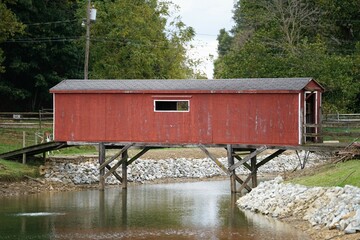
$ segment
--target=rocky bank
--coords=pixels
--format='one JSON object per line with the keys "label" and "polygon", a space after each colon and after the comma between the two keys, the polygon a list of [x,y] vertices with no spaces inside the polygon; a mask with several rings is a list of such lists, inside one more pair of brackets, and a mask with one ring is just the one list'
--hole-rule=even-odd
{"label": "rocky bank", "polygon": [[360,230],[360,188],[351,186],[339,187],[306,187],[301,185],[295,184],[284,183],[282,177],[278,177],[273,180],[260,183],[258,187],[254,189],[248,194],[240,198],[237,203],[240,208],[257,212],[277,218],[283,218],[294,217],[298,219],[302,219],[308,221],[313,227],[318,228],[337,229],[349,233],[355,233]]}
{"label": "rocky bank", "polygon": [[[166,158],[157,160],[149,159],[139,159],[128,166],[128,181],[139,182],[152,181],[160,179],[173,178],[196,178],[200,179],[226,175],[210,158],[193,159],[187,158]],[[60,157],[52,157],[46,162],[45,169],[45,178],[47,181],[54,182],[80,184],[88,184],[97,183],[99,179],[98,160],[96,157],[85,158],[78,161],[73,161],[65,160]],[[297,154],[283,154],[259,168],[258,174],[277,174],[288,171],[292,171],[299,166],[299,160]],[[314,154],[310,154],[306,167],[309,167],[321,163],[325,160],[321,156]],[[106,179],[107,184],[118,184],[119,182],[113,175]],[[248,174],[250,171],[243,167],[239,167],[236,171],[239,175]],[[227,158],[222,157],[217,159],[227,167]],[[116,172],[121,176],[121,166]],[[259,159],[265,158],[268,155],[262,155]]]}

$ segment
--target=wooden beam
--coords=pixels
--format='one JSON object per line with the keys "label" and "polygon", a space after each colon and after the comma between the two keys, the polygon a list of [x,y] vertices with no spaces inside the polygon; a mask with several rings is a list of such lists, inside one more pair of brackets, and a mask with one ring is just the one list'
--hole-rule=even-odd
{"label": "wooden beam", "polygon": [[240,161],[229,167],[229,171],[231,171],[242,165],[244,163],[248,161],[252,158],[259,154],[260,153],[266,150],[267,149],[267,145],[266,147],[265,145],[257,149],[250,154],[248,155]]}
{"label": "wooden beam", "polygon": [[[116,172],[112,172],[113,175],[121,182],[122,182],[122,179],[120,175]],[[108,165],[105,167],[109,170],[111,170],[111,166],[109,165]],[[104,178],[106,178],[105,175]]]}
{"label": "wooden beam", "polygon": [[128,161],[127,160],[127,165],[129,165],[139,158],[144,154],[151,149],[153,148],[150,147],[146,147],[143,149]]}
{"label": "wooden beam", "polygon": [[105,161],[105,162],[100,165],[99,169],[102,169],[106,167],[106,165],[107,165],[113,161],[118,157],[124,153],[126,151],[132,146],[134,145],[134,143],[130,143],[126,145],[121,149],[121,151],[113,156],[109,159]]}
{"label": "wooden beam", "polygon": [[247,178],[245,180],[240,187],[238,191],[241,192],[244,188],[248,190],[249,192],[252,190],[251,187],[249,191],[248,187],[249,189],[248,183],[250,180],[251,179],[252,179],[254,172],[251,172]]}
{"label": "wooden beam", "polygon": [[126,149],[126,151],[122,153],[122,180],[123,178],[122,185],[122,189],[127,189],[127,166],[128,156],[128,152]]}
{"label": "wooden beam", "polygon": [[[108,172],[106,173],[104,177],[106,178],[107,177],[112,173],[112,174],[116,173],[116,169],[125,162],[126,162],[127,166],[129,165],[137,159],[144,154],[149,150],[151,149],[150,147],[142,149],[138,154],[137,154],[128,161],[127,162],[127,158],[125,159],[123,158],[117,162],[114,166],[110,168]],[[123,181],[121,180],[120,180],[121,182]]]}
{"label": "wooden beam", "polygon": [[257,163],[257,156],[255,155],[256,156],[252,157],[250,162],[251,166],[252,178],[251,177],[252,181],[252,188],[257,187],[257,169],[258,169],[256,165]]}
{"label": "wooden beam", "polygon": [[[123,158],[117,162],[114,166],[110,168],[108,172],[104,175],[104,178],[107,178],[109,175],[114,173],[119,166],[123,164],[123,163],[126,159]],[[109,166],[108,164],[107,166]]]}
{"label": "wooden beam", "polygon": [[[251,166],[247,163],[243,163],[243,167],[244,165],[250,172],[251,170]],[[237,160],[241,161],[242,159],[242,158],[238,156],[234,156]]]}
{"label": "wooden beam", "polygon": [[[99,163],[100,165],[104,163],[105,159],[105,155],[106,151],[104,143],[99,143]],[[100,190],[104,190],[105,188],[105,177],[104,179],[105,170],[106,169],[102,168],[100,170],[99,180]]]}
{"label": "wooden beam", "polygon": [[[227,149],[228,165],[230,166],[234,164],[234,160],[233,151],[231,144],[229,144],[227,145]],[[231,170],[230,181],[231,192],[234,193],[236,192],[236,187],[235,170],[233,170],[232,172]]]}
{"label": "wooden beam", "polygon": [[265,164],[274,158],[278,156],[287,150],[281,149],[279,150],[278,150],[264,159],[255,166],[258,168]]}
{"label": "wooden beam", "polygon": [[[252,189],[247,183],[243,183],[245,182],[239,177],[235,174],[234,176],[235,176],[236,181],[238,181],[241,185],[242,186],[247,190],[248,190],[249,193]],[[241,191],[236,191],[239,192]]]}
{"label": "wooden beam", "polygon": [[230,175],[230,171],[215,157],[201,144],[197,146],[209,157],[209,158],[215,162],[217,166],[218,166],[228,175]]}

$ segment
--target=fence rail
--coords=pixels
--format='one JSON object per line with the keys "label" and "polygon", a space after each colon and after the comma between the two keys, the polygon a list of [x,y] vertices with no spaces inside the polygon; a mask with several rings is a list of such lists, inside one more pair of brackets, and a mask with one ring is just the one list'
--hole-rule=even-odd
{"label": "fence rail", "polygon": [[303,126],[306,132],[303,136],[310,140],[315,139],[322,141],[325,140],[336,140],[344,142],[350,142],[356,139],[360,138],[360,114],[335,114],[324,114],[322,120],[322,125],[314,124],[307,124]]}
{"label": "fence rail", "polygon": [[41,128],[39,129],[46,128],[51,128],[52,126],[53,118],[53,114],[52,110],[41,110],[43,111],[35,112],[0,112],[0,127],[3,128]]}
{"label": "fence rail", "polygon": [[360,114],[324,114],[323,117],[323,122],[326,123],[335,123],[333,122],[342,123],[349,123],[353,122],[356,123],[360,123]]}

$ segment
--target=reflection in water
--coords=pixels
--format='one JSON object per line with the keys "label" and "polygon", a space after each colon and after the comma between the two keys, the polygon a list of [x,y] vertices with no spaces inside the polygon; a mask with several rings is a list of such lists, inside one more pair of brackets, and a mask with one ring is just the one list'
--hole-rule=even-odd
{"label": "reflection in water", "polygon": [[103,191],[92,190],[77,192],[51,193],[15,198],[0,199],[0,239],[143,239],[306,239],[305,236],[286,225],[259,215],[240,211],[236,205],[237,196],[229,192],[228,181],[218,181],[216,182],[197,182],[173,184],[147,185],[132,187],[127,190],[115,188],[110,188]]}

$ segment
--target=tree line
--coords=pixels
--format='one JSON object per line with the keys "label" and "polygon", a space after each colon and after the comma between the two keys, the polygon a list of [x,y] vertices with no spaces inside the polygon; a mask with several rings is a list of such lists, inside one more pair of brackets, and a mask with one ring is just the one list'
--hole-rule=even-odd
{"label": "tree line", "polygon": [[[360,112],[360,0],[238,0],[234,6],[233,17],[235,24],[230,31],[220,30],[218,37],[218,49],[219,57],[215,60],[214,78],[285,77],[313,77],[325,87],[323,111],[328,112]],[[85,28],[81,26],[86,16],[87,1],[69,0],[57,0],[53,1],[41,0],[0,0],[0,103],[0,111],[30,111],[52,107],[52,99],[48,89],[64,79],[79,79],[84,78]],[[186,54],[186,46],[193,38],[195,34],[194,29],[184,24],[176,13],[176,6],[169,1],[151,0],[91,0],[97,10],[97,20],[91,24],[89,79],[165,79],[202,78],[201,74],[191,68],[198,63],[188,58]]]}
{"label": "tree line", "polygon": [[220,30],[218,37],[218,49],[219,57],[215,62],[214,77],[219,78],[284,77],[313,77],[325,87],[323,112],[360,112],[360,0],[355,0],[240,0],[235,4],[233,18],[236,24],[230,31]]}
{"label": "tree line", "polygon": [[[0,0],[0,103],[0,111],[30,111],[52,107],[52,100],[48,89],[64,79],[80,79],[84,77],[85,30],[82,24],[86,15],[88,1],[66,0],[49,1],[45,0],[28,1],[22,0]],[[186,44],[193,39],[195,33],[193,28],[186,26],[176,14],[176,6],[167,1],[149,0],[93,0],[92,3],[97,10],[97,17],[96,22],[91,22],[89,74],[89,79],[151,79],[192,78],[195,73],[191,67],[193,63],[186,57]]]}

